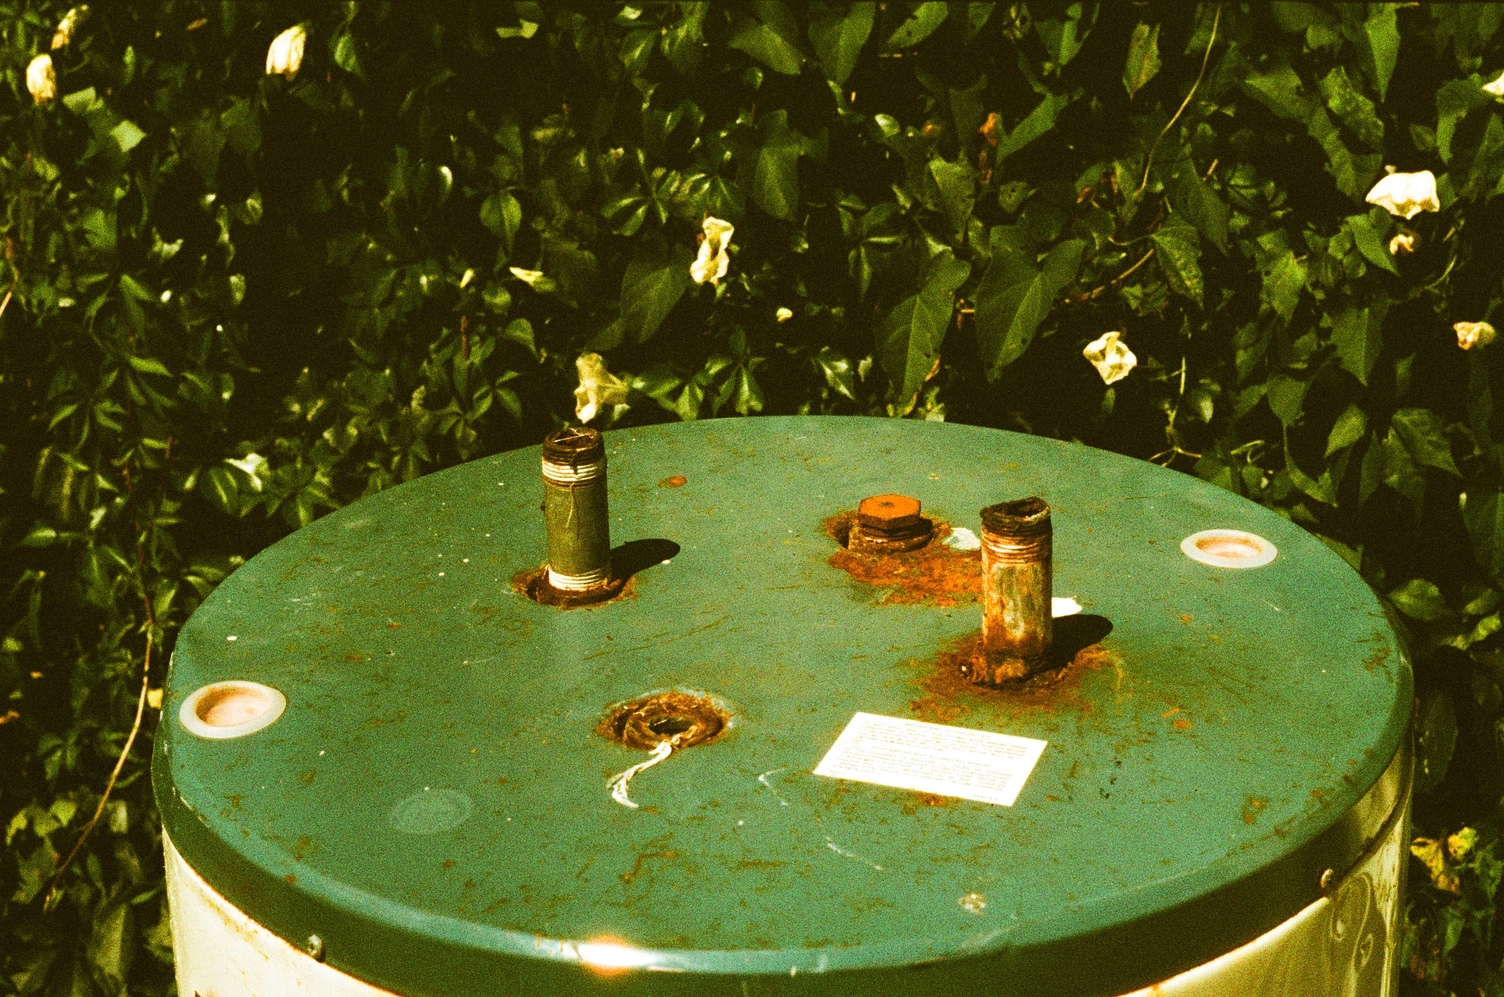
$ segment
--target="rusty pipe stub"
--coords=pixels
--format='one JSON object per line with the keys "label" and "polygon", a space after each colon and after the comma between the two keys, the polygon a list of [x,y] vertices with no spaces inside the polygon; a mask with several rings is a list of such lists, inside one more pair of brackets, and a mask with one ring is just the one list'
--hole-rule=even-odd
{"label": "rusty pipe stub", "polygon": [[1024,679],[1044,667],[1052,640],[1052,528],[1049,505],[1037,496],[996,504],[982,509],[983,629],[984,660],[971,670],[971,680],[983,685],[996,685]]}
{"label": "rusty pipe stub", "polygon": [[931,539],[933,532],[933,522],[921,515],[921,503],[912,497],[895,494],[885,494],[865,498],[859,504],[848,535],[848,548],[856,552],[880,554],[910,551],[925,546]]}
{"label": "rusty pipe stub", "polygon": [[550,587],[568,593],[586,593],[599,588],[604,593],[611,581],[609,521],[605,449],[601,432],[588,427],[566,427],[551,434],[544,440],[542,457],[543,503],[548,557],[546,580]]}

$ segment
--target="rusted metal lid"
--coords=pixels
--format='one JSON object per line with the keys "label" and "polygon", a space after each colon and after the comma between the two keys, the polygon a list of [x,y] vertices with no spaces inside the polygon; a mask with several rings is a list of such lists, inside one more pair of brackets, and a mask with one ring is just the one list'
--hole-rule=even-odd
{"label": "rusted metal lid", "polygon": [[[1340,557],[1295,525],[1222,489],[1141,462],[1047,439],[914,420],[729,419],[610,432],[612,534],[635,575],[619,599],[587,609],[540,605],[515,593],[509,580],[544,560],[538,448],[486,458],[369,497],[278,542],[222,583],[179,635],[153,771],[166,830],[187,861],[232,903],[294,944],[318,934],[329,965],[400,994],[596,993],[606,972],[620,993],[736,994],[777,985],[806,992],[1117,994],[1166,977],[1245,942],[1317,899],[1323,869],[1345,870],[1395,811],[1412,677],[1375,597]],[[979,555],[953,528],[979,529],[978,508],[1019,495],[1039,495],[1052,509],[1056,593],[1085,607],[1055,629],[1089,644],[1056,682],[1010,693],[970,688],[944,671],[981,622],[968,574]],[[932,721],[1048,742],[1014,804],[1005,807],[812,774],[856,713]],[[931,545],[880,571],[833,540],[863,495],[912,495],[936,525]],[[176,718],[195,689],[230,680],[259,683],[287,699],[275,722],[242,737],[197,736]],[[1191,559],[1180,543],[1203,530],[1234,530],[1263,540],[1274,559],[1240,570]]]}

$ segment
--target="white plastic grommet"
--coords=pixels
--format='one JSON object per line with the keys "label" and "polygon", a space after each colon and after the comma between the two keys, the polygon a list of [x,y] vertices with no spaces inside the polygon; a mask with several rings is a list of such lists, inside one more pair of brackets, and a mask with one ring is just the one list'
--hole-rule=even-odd
{"label": "white plastic grommet", "polygon": [[241,680],[227,680],[200,687],[185,699],[179,710],[179,719],[183,726],[195,735],[210,739],[226,739],[240,737],[262,730],[277,720],[286,708],[287,700],[283,693],[264,684]]}
{"label": "white plastic grommet", "polygon": [[1181,544],[1182,551],[1192,559],[1215,567],[1246,569],[1264,566],[1273,561],[1278,554],[1275,545],[1261,537],[1245,531],[1228,529],[1213,529],[1199,532],[1185,538]]}

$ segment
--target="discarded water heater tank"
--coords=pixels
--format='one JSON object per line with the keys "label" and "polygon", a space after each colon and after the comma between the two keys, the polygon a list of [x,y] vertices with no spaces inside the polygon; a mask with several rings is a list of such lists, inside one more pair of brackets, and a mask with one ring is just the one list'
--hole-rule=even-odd
{"label": "discarded water heater tank", "polygon": [[[363,499],[279,541],[224,581],[179,634],[152,771],[164,824],[179,992],[207,997],[743,994],[1098,995],[1384,996],[1392,992],[1410,778],[1411,671],[1376,598],[1338,554],[1274,512],[1192,477],[1078,445],[980,428],[908,420],[758,417],[606,432],[600,475],[553,470],[548,488],[603,487],[606,494],[552,496],[549,530],[579,515],[609,517],[578,535],[611,537],[610,567],[591,561],[592,601],[550,597],[550,571],[568,581],[586,569],[550,564],[538,447],[481,459]],[[984,553],[989,572],[989,638],[982,637]]]}

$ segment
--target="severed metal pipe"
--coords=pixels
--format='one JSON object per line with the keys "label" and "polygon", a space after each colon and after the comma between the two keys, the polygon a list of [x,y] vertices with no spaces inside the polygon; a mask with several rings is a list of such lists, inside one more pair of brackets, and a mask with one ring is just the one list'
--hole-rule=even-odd
{"label": "severed metal pipe", "polygon": [[1052,528],[1049,505],[1037,496],[993,505],[981,510],[982,527],[981,542],[983,574],[983,658],[971,671],[971,680],[987,686],[1022,680],[1044,667],[1052,639]]}
{"label": "severed metal pipe", "polygon": [[542,472],[548,560],[546,578],[550,587],[567,593],[584,593],[610,585],[611,566],[605,449],[601,432],[588,427],[567,427],[550,434],[543,443]]}

